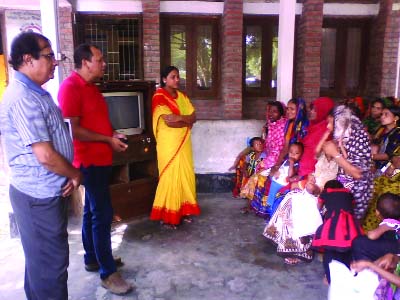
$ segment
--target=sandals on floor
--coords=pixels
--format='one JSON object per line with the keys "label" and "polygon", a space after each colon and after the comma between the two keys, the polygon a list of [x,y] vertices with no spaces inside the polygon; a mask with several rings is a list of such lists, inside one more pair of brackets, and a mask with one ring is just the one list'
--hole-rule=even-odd
{"label": "sandals on floor", "polygon": [[177,230],[178,228],[178,226],[176,225],[165,223],[161,222],[161,224],[162,228],[163,228],[171,230]]}
{"label": "sandals on floor", "polygon": [[296,265],[302,262],[299,258],[286,257],[284,260],[284,263],[288,265]]}

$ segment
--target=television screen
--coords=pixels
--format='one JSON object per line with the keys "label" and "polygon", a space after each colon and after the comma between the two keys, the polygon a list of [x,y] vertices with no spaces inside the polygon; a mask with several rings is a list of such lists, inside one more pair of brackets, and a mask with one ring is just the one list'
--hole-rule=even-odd
{"label": "television screen", "polygon": [[143,98],[142,93],[138,92],[104,92],[103,95],[105,99],[108,106],[109,114],[110,119],[114,130],[123,134],[128,135],[138,134],[142,133],[145,128],[144,117],[144,113]]}

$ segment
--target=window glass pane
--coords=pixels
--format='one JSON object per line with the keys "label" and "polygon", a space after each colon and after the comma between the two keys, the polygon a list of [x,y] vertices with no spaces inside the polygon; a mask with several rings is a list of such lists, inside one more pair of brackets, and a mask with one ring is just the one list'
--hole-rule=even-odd
{"label": "window glass pane", "polygon": [[197,86],[199,89],[206,90],[210,89],[212,85],[212,26],[208,25],[198,26],[197,29],[197,63],[196,61],[197,69]]}
{"label": "window glass pane", "polygon": [[185,90],[186,88],[186,58],[187,52],[186,48],[187,48],[186,34],[185,25],[171,25],[170,36],[171,61],[171,65],[176,66],[179,70],[179,74],[181,79],[180,82],[180,89]]}
{"label": "window glass pane", "polygon": [[85,16],[83,22],[83,31],[77,33],[77,41],[82,42],[91,43],[99,47],[102,51],[107,63],[106,70],[102,80],[109,81],[107,80],[115,81],[136,79],[142,77],[139,66],[140,65],[139,40],[139,27],[137,19],[129,18],[105,18],[93,16]]}
{"label": "window glass pane", "polygon": [[277,75],[277,71],[278,51],[278,30],[277,26],[274,26],[273,30],[272,43],[272,67],[271,86],[272,88],[276,88]]}
{"label": "window glass pane", "polygon": [[247,26],[246,29],[245,43],[246,45],[246,64],[245,83],[246,87],[253,88],[261,88],[261,81],[262,43],[262,30],[261,26]]}
{"label": "window glass pane", "polygon": [[321,52],[321,88],[334,88],[335,84],[335,66],[336,44],[336,29],[330,28],[323,28],[323,32]]}
{"label": "window glass pane", "polygon": [[346,87],[350,89],[354,89],[358,87],[359,83],[360,64],[361,46],[361,35],[362,33],[360,28],[349,28],[347,36],[346,62]]}

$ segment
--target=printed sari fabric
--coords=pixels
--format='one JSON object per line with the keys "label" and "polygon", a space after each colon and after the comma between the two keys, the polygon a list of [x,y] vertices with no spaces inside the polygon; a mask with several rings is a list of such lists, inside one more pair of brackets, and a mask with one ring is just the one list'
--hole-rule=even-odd
{"label": "printed sari fabric", "polygon": [[369,138],[367,132],[365,131],[361,122],[355,115],[351,115],[350,123],[351,137],[345,143],[345,147],[347,154],[347,160],[353,165],[362,170],[362,177],[359,179],[355,179],[349,175],[340,167],[337,178],[347,188],[349,188],[353,195],[355,200],[354,215],[358,220],[362,220],[365,216],[369,202],[372,197],[373,189],[373,175],[370,168],[371,164],[371,150]]}
{"label": "printed sari fabric", "polygon": [[178,91],[178,97],[175,99],[167,92],[163,88],[158,89],[153,97],[152,110],[153,108],[153,130],[157,144],[157,154],[159,174],[159,180],[153,206],[150,217],[151,220],[160,220],[166,223],[176,225],[180,223],[182,217],[189,215],[200,215],[200,209],[196,201],[195,178],[193,164],[191,138],[191,128],[187,127],[177,128],[168,127],[161,115],[168,114],[189,115],[194,112],[194,108],[186,95]]}
{"label": "printed sari fabric", "polygon": [[303,191],[297,190],[293,190],[286,194],[283,200],[280,204],[277,210],[271,218],[264,230],[263,235],[272,243],[277,247],[277,255],[284,257],[295,257],[308,262],[313,259],[313,252],[310,248],[312,241],[312,236],[300,237],[295,237],[293,233],[294,233],[292,214],[292,201],[294,196]]}
{"label": "printed sari fabric", "polygon": [[[307,117],[306,108],[306,104],[304,100],[298,97],[297,102],[297,109],[296,116],[294,120],[287,120],[283,131],[284,135],[284,143],[287,143],[289,145],[297,142],[305,136],[309,123]],[[270,177],[259,175],[257,179],[257,184],[254,191],[253,196],[251,203],[252,208],[261,216],[266,216],[271,215],[272,210],[271,203],[267,202],[271,184]]]}
{"label": "printed sari fabric", "polygon": [[376,208],[377,200],[381,194],[389,192],[400,195],[400,172],[392,176],[382,175],[374,179],[374,183],[373,196],[369,203],[367,213],[363,225],[364,230],[369,231],[374,229],[378,227],[380,220],[376,215]]}

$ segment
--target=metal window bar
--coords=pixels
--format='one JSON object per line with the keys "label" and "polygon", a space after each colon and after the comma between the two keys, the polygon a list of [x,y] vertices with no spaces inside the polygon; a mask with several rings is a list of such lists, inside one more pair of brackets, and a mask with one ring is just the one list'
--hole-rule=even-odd
{"label": "metal window bar", "polygon": [[141,77],[137,72],[138,59],[135,47],[138,45],[138,33],[134,23],[139,21],[133,18],[117,18],[113,19],[95,18],[88,18],[85,27],[85,38],[86,42],[92,43],[98,46],[102,51],[107,60],[107,68],[103,78],[105,81],[126,80],[130,80]]}

